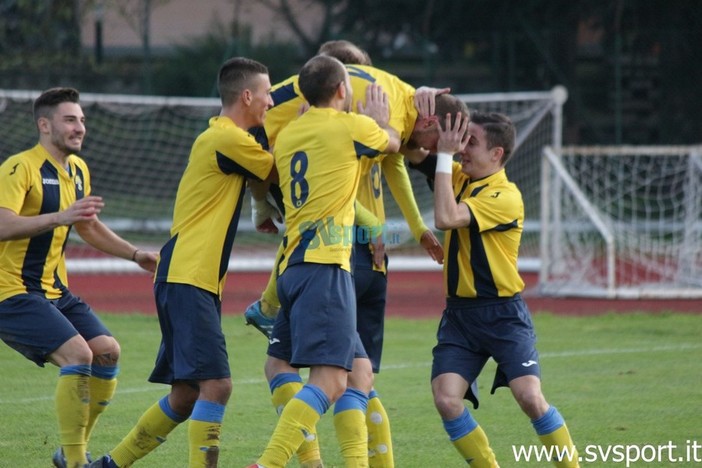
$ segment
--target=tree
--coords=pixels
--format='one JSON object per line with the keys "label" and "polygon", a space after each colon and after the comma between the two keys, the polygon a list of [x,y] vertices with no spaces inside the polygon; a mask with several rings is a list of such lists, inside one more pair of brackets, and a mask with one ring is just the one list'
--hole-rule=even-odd
{"label": "tree", "polygon": [[5,0],[0,5],[0,52],[3,56],[2,69],[17,66],[25,67],[29,71],[44,69],[75,63],[76,57],[80,57],[81,46],[80,27],[80,12],[78,0],[55,0],[51,2],[36,2],[28,0]]}

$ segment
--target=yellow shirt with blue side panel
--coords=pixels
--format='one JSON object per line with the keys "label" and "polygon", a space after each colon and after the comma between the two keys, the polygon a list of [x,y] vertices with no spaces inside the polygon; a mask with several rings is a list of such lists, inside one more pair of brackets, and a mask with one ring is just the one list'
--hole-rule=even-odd
{"label": "yellow shirt with blue side panel", "polygon": [[[78,199],[90,194],[90,176],[86,161],[75,155],[68,155],[65,167],[60,165],[42,145],[38,144],[32,148],[10,157],[0,166],[0,207],[8,209],[21,216],[33,216],[65,210]],[[38,294],[50,300],[60,298],[68,286],[65,262],[65,247],[71,226],[60,226],[30,238],[0,242],[0,301],[19,294],[28,293]]]}
{"label": "yellow shirt with blue side panel", "polygon": [[467,204],[471,214],[471,222],[469,226],[447,231],[444,242],[445,257],[444,268],[445,292],[447,297],[480,298],[511,297],[523,290],[524,283],[518,272],[517,261],[524,220],[524,207],[521,193],[515,184],[508,180],[504,169],[483,179],[471,180],[461,170],[461,165],[455,161],[452,168],[452,182],[457,202]]}
{"label": "yellow shirt with blue side panel", "polygon": [[288,124],[279,134],[274,151],[286,213],[286,229],[283,242],[284,248],[283,256],[278,265],[278,274],[282,274],[288,266],[300,263],[338,264],[344,270],[351,271],[350,260],[353,243],[354,219],[354,207],[360,174],[359,157],[376,157],[388,145],[389,135],[367,116],[337,111],[333,109],[312,107],[305,114]]}
{"label": "yellow shirt with blue side panel", "polygon": [[155,278],[156,282],[189,284],[221,296],[225,281],[231,252],[239,221],[247,178],[265,179],[271,171],[274,159],[247,131],[240,128],[228,117],[218,116],[210,119],[209,128],[199,135],[192,147],[188,163],[180,182],[176,196],[171,237],[161,250]]}

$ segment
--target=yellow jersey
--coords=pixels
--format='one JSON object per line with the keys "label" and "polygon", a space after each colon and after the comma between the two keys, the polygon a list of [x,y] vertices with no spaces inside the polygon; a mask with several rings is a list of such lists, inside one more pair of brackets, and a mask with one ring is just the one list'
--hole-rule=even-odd
{"label": "yellow jersey", "polygon": [[225,281],[232,247],[237,230],[247,178],[266,179],[273,165],[273,156],[263,149],[247,131],[240,128],[228,117],[218,116],[210,119],[209,126],[194,142],[186,168],[179,184],[175,202],[171,237],[161,250],[155,278],[155,282],[165,282],[189,284],[221,296]]}
{"label": "yellow jersey", "polygon": [[480,298],[511,297],[523,290],[524,283],[518,272],[517,261],[524,220],[524,207],[521,194],[516,185],[508,180],[504,169],[483,179],[471,180],[461,170],[461,165],[454,161],[452,177],[454,192],[458,201],[467,205],[471,214],[471,221],[468,226],[447,231],[444,242],[445,258],[444,266],[445,292],[447,297]]}
{"label": "yellow jersey", "polygon": [[[90,194],[90,176],[86,161],[75,155],[69,155],[65,167],[60,165],[42,145],[38,144],[32,148],[10,157],[0,166],[0,207],[8,209],[21,216],[33,216],[65,210],[78,199]],[[68,285],[65,262],[65,247],[71,226],[61,226],[30,238],[0,242],[0,301],[18,294],[27,293],[38,294],[48,299],[58,299],[67,289]]]}
{"label": "yellow jersey", "polygon": [[337,264],[343,269],[351,271],[350,260],[354,237],[354,206],[360,174],[359,157],[376,157],[387,146],[389,138],[387,132],[383,130],[370,117],[326,108],[312,107],[303,115],[290,123],[280,132],[274,151],[286,213],[286,228],[283,241],[284,251],[278,266],[278,274],[282,274],[288,266],[299,263]]}

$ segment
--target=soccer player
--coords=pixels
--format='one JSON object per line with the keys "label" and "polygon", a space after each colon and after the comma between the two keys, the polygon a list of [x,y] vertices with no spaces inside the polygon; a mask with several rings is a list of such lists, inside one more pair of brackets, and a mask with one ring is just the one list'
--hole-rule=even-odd
{"label": "soccer player", "polygon": [[102,198],[91,194],[91,177],[86,163],[79,155],[86,132],[85,117],[79,102],[79,92],[72,88],[53,88],[45,91],[33,102],[34,119],[39,133],[39,143],[32,148],[10,157],[0,167],[0,338],[11,347],[42,368],[47,361],[60,368],[55,397],[61,447],[53,454],[53,464],[57,467],[82,467],[87,461],[86,448],[97,419],[110,403],[116,388],[120,345],[90,307],[68,289],[65,255],[66,241],[72,226],[90,246],[109,254],[133,261],[147,271],[155,271],[157,256],[155,252],[142,251],[117,235],[97,218],[104,205]]}
{"label": "soccer player", "polygon": [[[505,166],[513,155],[516,133],[513,122],[504,114],[473,112],[471,116],[456,114],[452,125],[450,114],[446,118],[445,130],[441,130],[436,156],[415,158],[413,164],[429,177],[434,178],[435,222],[437,228],[446,231],[444,243],[447,254],[444,266],[446,305],[437,333],[438,344],[434,347],[431,385],[435,404],[451,441],[461,455],[473,467],[497,467],[497,462],[483,430],[472,417],[463,403],[465,397],[478,406],[477,396],[471,389],[488,358],[492,357],[498,365],[492,391],[501,386],[508,386],[521,409],[529,418],[542,443],[553,450],[554,464],[559,467],[578,467],[578,456],[564,421],[556,408],[548,404],[541,391],[539,358],[535,345],[536,338],[529,311],[520,294],[524,286],[516,266],[524,219],[524,209],[520,190],[506,177]],[[460,153],[460,163],[452,161],[455,153]],[[565,451],[571,454],[556,458]]]}
{"label": "soccer player", "polygon": [[[343,394],[353,393],[352,407],[363,409],[355,425],[362,442],[365,429],[364,418],[367,394],[347,386],[347,374],[358,361],[368,361],[356,330],[355,294],[351,272],[352,233],[354,224],[354,203],[360,176],[359,158],[397,151],[400,145],[399,137],[388,125],[387,96],[376,86],[368,87],[366,104],[358,109],[375,119],[349,112],[353,94],[348,72],[337,59],[320,55],[309,60],[299,73],[299,88],[311,106],[308,111],[281,131],[274,150],[286,212],[286,226],[283,255],[278,266],[278,290],[282,305],[268,349],[269,360],[291,368],[310,367],[309,381],[285,405],[269,444],[255,466],[271,468],[284,466],[307,437],[314,437],[317,421]],[[367,461],[367,444],[361,444],[354,449],[357,464]],[[342,446],[348,464],[350,460],[349,447]],[[267,374],[272,384],[278,376]],[[267,361],[267,372],[271,369]]]}
{"label": "soccer player", "polygon": [[269,72],[262,63],[237,56],[225,62],[218,72],[218,88],[222,103],[221,115],[210,119],[209,126],[195,141],[176,195],[171,239],[162,247],[155,277],[154,291],[163,340],[149,381],[171,385],[171,391],[147,410],[127,436],[107,455],[92,465],[98,467],[126,467],[143,457],[160,445],[175,427],[190,418],[188,429],[190,467],[217,467],[222,422],[232,387],[225,339],[221,326],[221,299],[233,242],[237,227],[247,178],[265,179],[272,172],[273,156],[259,145],[246,129],[263,124],[267,110],[271,105]]}

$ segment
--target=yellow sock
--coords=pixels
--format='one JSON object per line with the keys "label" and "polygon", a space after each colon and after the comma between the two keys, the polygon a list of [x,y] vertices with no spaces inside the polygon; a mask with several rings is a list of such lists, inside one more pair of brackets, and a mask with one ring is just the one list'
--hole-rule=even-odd
{"label": "yellow sock", "polygon": [[477,426],[476,428],[466,435],[452,442],[455,447],[472,468],[493,468],[498,467],[494,453],[489,445],[487,437],[481,426]]}
{"label": "yellow sock", "polygon": [[85,430],[88,419],[90,395],[88,383],[90,370],[90,365],[73,365],[62,367],[55,391],[55,404],[58,423],[60,443],[68,466],[82,466],[88,462],[85,456],[86,449]]}
{"label": "yellow sock", "polygon": [[202,421],[191,419],[188,426],[188,436],[190,445],[189,456],[189,467],[216,467],[218,461],[220,444],[221,428],[221,423],[210,421]]}
{"label": "yellow sock", "polygon": [[271,438],[261,457],[257,460],[258,464],[269,468],[284,467],[304,440],[314,438],[316,431],[316,425],[321,416],[319,412],[305,402],[297,398],[293,398],[285,406]]}
{"label": "yellow sock", "polygon": [[560,428],[548,434],[539,435],[539,438],[545,447],[553,447],[554,452],[557,451],[562,454],[561,458],[552,460],[555,466],[559,468],[575,468],[579,467],[578,457],[578,453],[574,445],[566,425],[564,423]]}
{"label": "yellow sock", "polygon": [[110,453],[111,457],[118,466],[122,467],[129,466],[152,451],[165,441],[168,435],[175,427],[186,419],[173,412],[168,403],[168,397],[166,396],[152,406],[142,415],[137,423],[118,445]]}
{"label": "yellow sock", "polygon": [[466,462],[472,467],[477,468],[493,468],[498,467],[494,453],[489,445],[489,442],[484,431],[472,417],[465,407],[463,413],[458,417],[452,420],[443,420],[444,427],[449,436],[452,443]]}
{"label": "yellow sock", "polygon": [[561,415],[555,407],[550,406],[544,415],[537,419],[531,422],[537,434],[545,447],[550,448],[553,458],[554,465],[560,468],[575,468],[579,466],[578,458],[578,454],[565,423]]}
{"label": "yellow sock", "polygon": [[190,420],[188,431],[190,450],[189,467],[194,468],[199,468],[216,467],[218,462],[222,424],[225,410],[225,405],[220,403],[204,400],[197,400],[193,408]]}
{"label": "yellow sock", "polygon": [[388,416],[383,405],[376,392],[372,390],[368,402],[368,408],[366,412],[366,424],[368,432],[368,448],[369,466],[372,468],[387,468],[394,467],[394,460],[390,425]]}
{"label": "yellow sock", "polygon": [[358,389],[348,388],[335,405],[334,424],[341,452],[347,468],[368,467],[368,433],[366,425],[367,395]]}
{"label": "yellow sock", "polygon": [[[280,385],[276,385],[272,392],[272,403],[278,415],[282,414],[285,405],[302,389],[303,385],[300,377],[296,374],[282,374],[276,377],[276,378],[282,381],[286,381],[286,383]],[[298,449],[296,453],[301,466],[312,468],[312,467],[321,466],[321,456],[318,439],[315,432],[314,436],[304,440]]]}
{"label": "yellow sock", "polygon": [[99,417],[108,407],[116,390],[117,382],[117,378],[108,379],[100,378],[93,375],[89,380],[90,397],[89,416],[86,427],[86,435],[85,433],[86,444],[89,442],[91,434]]}

